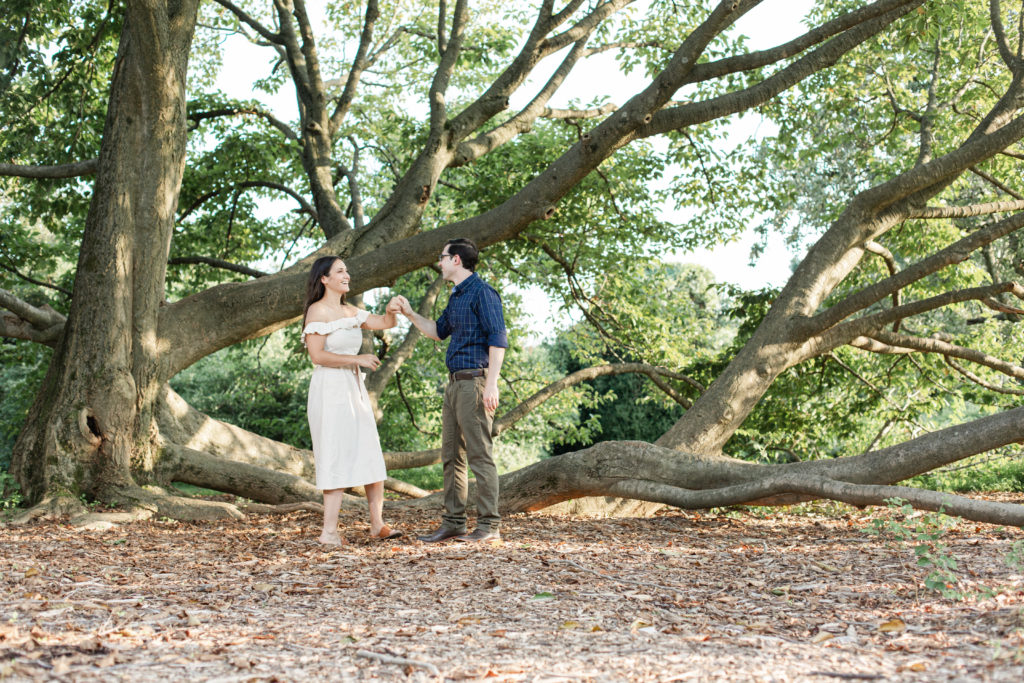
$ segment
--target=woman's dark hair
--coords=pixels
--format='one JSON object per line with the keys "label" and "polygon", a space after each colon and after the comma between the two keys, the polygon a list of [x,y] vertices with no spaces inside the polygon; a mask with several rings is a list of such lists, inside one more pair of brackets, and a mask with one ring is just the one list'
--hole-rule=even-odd
{"label": "woman's dark hair", "polygon": [[[341,260],[339,256],[325,256],[317,259],[312,265],[307,283],[306,294],[304,305],[303,320],[303,327],[305,327],[306,316],[309,308],[313,303],[320,300],[326,294],[326,288],[320,279],[330,274],[331,269],[336,261]],[[340,303],[345,304],[345,294],[342,294]]]}
{"label": "woman's dark hair", "polygon": [[467,238],[454,238],[445,243],[448,248],[448,253],[459,256],[463,267],[472,272],[475,272],[475,268],[478,262],[479,254],[478,248],[473,241]]}

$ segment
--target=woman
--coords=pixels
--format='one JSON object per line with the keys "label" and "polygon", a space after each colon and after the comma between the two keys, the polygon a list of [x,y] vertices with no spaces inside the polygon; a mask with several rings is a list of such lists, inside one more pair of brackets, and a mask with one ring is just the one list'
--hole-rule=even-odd
{"label": "woman", "polygon": [[386,315],[373,315],[345,302],[345,295],[349,290],[350,278],[344,262],[338,257],[323,257],[314,262],[308,279],[303,324],[303,341],[315,366],[310,383],[308,398],[308,416],[316,467],[316,487],[323,490],[324,510],[323,529],[318,542],[335,547],[343,543],[338,533],[338,519],[344,488],[364,485],[369,508],[371,525],[370,534],[373,539],[388,539],[400,537],[403,532],[391,530],[382,520],[383,487],[386,471],[373,413],[359,368],[376,369],[381,363],[374,354],[359,354],[363,338],[360,329],[388,329],[396,325],[394,299],[388,306]]}

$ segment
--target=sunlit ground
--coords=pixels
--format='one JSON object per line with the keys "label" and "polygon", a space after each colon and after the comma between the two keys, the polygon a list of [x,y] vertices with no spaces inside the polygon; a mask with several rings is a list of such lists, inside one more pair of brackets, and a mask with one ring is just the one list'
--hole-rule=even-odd
{"label": "sunlit ground", "polygon": [[[523,515],[504,520],[502,544],[479,547],[369,541],[359,512],[342,513],[347,547],[329,552],[316,545],[317,515],[253,516],[241,523],[145,522],[99,531],[81,531],[54,522],[0,530],[0,677],[23,679],[156,681],[186,678],[223,681],[380,679],[576,681],[767,680],[1024,680],[1024,577],[1004,561],[1022,532],[962,521],[942,539],[957,565],[949,599],[924,585],[932,569],[917,566],[913,545],[863,533],[872,518],[896,519],[892,510],[859,511],[836,505],[810,505],[784,512],[666,513],[651,519],[592,519]],[[410,535],[433,528],[433,514],[390,510],[387,517]]]}

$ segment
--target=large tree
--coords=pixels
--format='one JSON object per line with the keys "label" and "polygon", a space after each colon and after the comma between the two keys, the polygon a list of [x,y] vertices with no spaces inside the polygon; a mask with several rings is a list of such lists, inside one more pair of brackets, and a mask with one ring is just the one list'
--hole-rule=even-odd
{"label": "large tree", "polygon": [[[502,483],[507,510],[526,510],[585,495],[618,496],[689,507],[822,497],[869,505],[897,495],[918,506],[990,521],[1024,525],[1023,509],[894,486],[906,477],[1024,439],[1024,408],[1009,408],[856,456],[765,466],[724,456],[725,447],[784,372],[847,347],[885,354],[936,354],[1020,380],[1024,368],[958,342],[958,328],[936,329],[941,312],[979,301],[1009,319],[1020,312],[1001,296],[1024,298],[1022,286],[1003,279],[960,287],[963,266],[1024,226],[1024,201],[1013,187],[1024,129],[1021,8],[918,0],[825,3],[805,34],[768,50],[750,51],[729,29],[761,1],[651,2],[641,17],[625,14],[631,0],[541,0],[531,10],[473,3],[366,3],[356,15],[346,2],[327,13],[353,30],[346,60],[327,56],[303,0],[276,0],[267,8],[217,0],[204,24],[243,32],[272,52],[278,65],[266,82],[291,81],[298,104],[298,121],[285,122],[252,104],[186,96],[186,80],[203,83],[215,61],[196,57],[198,0],[128,0],[103,12],[91,7],[91,35],[71,34],[66,76],[43,78],[37,24],[62,20],[60,8],[39,12],[14,2],[14,39],[1,84],[25,106],[11,126],[36,126],[2,173],[21,178],[91,177],[92,183],[67,315],[5,289],[2,334],[54,346],[48,372],[17,442],[11,468],[29,500],[48,510],[84,495],[177,517],[238,513],[232,506],[183,501],[154,486],[181,479],[273,503],[312,499],[308,454],[208,418],[189,407],[167,384],[174,375],[218,349],[277,330],[297,318],[308,260],[325,252],[343,255],[360,291],[384,286],[431,265],[445,240],[459,235],[531,260],[543,254],[596,329],[610,335],[615,316],[596,294],[598,271],[620,263],[609,242],[632,254],[651,240],[673,243],[656,221],[644,232],[625,219],[589,227],[559,220],[588,205],[584,188],[656,137],[681,169],[681,189],[711,213],[694,222],[710,235],[726,234],[748,215],[721,193],[757,190],[749,165],[711,162],[724,119],[755,108],[770,116],[795,93],[826,114],[781,138],[811,158],[843,154],[835,140],[880,139],[847,156],[866,163],[871,171],[829,188],[846,195],[828,224],[801,232],[810,248],[759,322],[709,385],[684,384],[699,393],[658,443],[608,442],[510,473]],[[78,49],[100,53],[119,25],[97,158],[65,159],[81,142],[44,159],[47,126],[38,107],[73,77],[83,79],[79,102],[86,102],[105,61]],[[252,189],[284,193],[297,203],[300,220],[319,229],[315,250],[268,275],[229,260],[256,260],[243,235],[254,223],[244,202]],[[576,65],[609,50],[638,78],[636,92],[616,107],[599,99],[571,111],[549,105]],[[646,363],[616,363],[581,370],[530,397],[495,422],[500,432],[561,388],[604,373],[641,372],[662,383],[690,378]],[[849,115],[840,96],[852,75],[876,75],[858,87],[883,89],[897,125],[876,131],[874,118]],[[168,277],[168,262],[221,266],[252,278],[204,287],[176,299],[183,276]],[[266,125],[248,134],[228,133],[213,151],[203,126],[240,116]],[[377,394],[412,352],[415,334],[391,351],[369,386]],[[523,153],[546,119],[569,121],[543,150]],[[430,461],[436,453],[388,453],[391,467]],[[230,142],[240,149],[237,163],[204,176]],[[777,196],[787,167],[767,154],[775,172],[761,185]],[[505,175],[483,181],[472,174],[487,165]],[[905,59],[902,72],[885,73],[886,57]],[[989,180],[981,189],[963,180],[970,170]],[[992,390],[1007,389],[996,380],[967,373]],[[957,219],[1009,214],[964,227]],[[288,172],[301,174],[302,188],[281,182]],[[554,60],[550,75],[534,82],[535,71]],[[238,171],[249,167],[269,169],[263,178]],[[436,284],[423,297],[427,308],[439,291]],[[372,150],[376,168],[361,171]],[[917,143],[907,154],[908,129]]]}

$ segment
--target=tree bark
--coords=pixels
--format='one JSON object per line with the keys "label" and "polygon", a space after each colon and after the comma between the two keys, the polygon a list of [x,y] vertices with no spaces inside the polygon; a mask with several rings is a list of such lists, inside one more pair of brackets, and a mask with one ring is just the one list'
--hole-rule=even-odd
{"label": "tree bark", "polygon": [[95,185],[78,262],[71,310],[41,389],[15,447],[11,467],[28,501],[37,502],[49,495],[79,492],[102,500],[113,492],[148,481],[157,451],[154,408],[162,383],[159,379],[165,351],[158,343],[158,315],[163,302],[166,263],[184,165],[186,124],[184,100],[187,62],[195,23],[198,0],[172,2],[128,2],[112,84]]}

